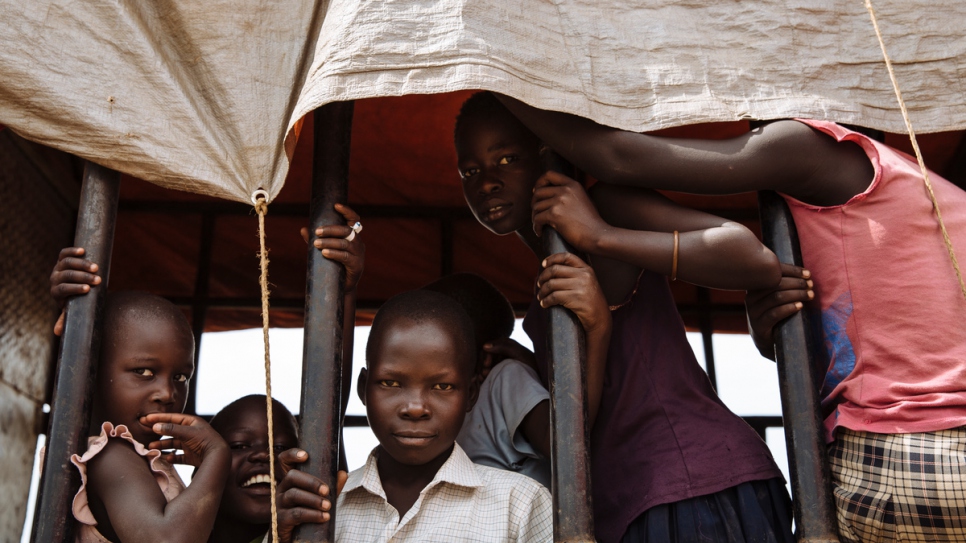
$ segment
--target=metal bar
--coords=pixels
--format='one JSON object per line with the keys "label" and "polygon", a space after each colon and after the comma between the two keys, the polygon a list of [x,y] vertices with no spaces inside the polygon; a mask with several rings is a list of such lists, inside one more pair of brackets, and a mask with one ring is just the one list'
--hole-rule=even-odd
{"label": "metal bar", "polygon": [[698,316],[703,345],[705,361],[706,372],[713,387],[717,390],[716,370],[713,346],[713,333],[714,331],[710,300],[710,293],[708,289],[703,287],[697,287],[697,297],[699,309]]}
{"label": "metal bar", "polygon": [[[803,310],[776,327],[774,336],[786,440],[792,488],[797,541],[810,543],[838,542],[837,523],[830,487],[830,477],[818,393],[817,377],[807,314]],[[784,200],[776,193],[764,190],[758,194],[764,243],[776,254],[781,262],[802,266],[802,260],[794,221]]]}
{"label": "metal bar", "polygon": [[[160,213],[180,215],[209,213],[219,215],[250,216],[252,206],[240,203],[223,201],[211,202],[128,200],[121,203],[119,211],[127,213]],[[467,207],[411,205],[389,205],[355,204],[352,208],[368,220],[388,218],[415,219],[441,219],[476,221]],[[738,222],[756,220],[757,216],[754,210],[730,208],[696,208],[721,217]],[[309,207],[301,203],[272,203],[272,217],[304,217]]]}
{"label": "metal bar", "polygon": [[84,452],[89,432],[92,391],[99,358],[101,316],[108,282],[120,184],[120,173],[89,162],[85,166],[74,245],[86,249],[85,257],[98,264],[102,283],[83,296],[72,297],[66,304],[66,319],[57,366],[46,453],[40,485],[40,497],[31,540],[44,543],[73,541],[73,516],[70,504],[80,484],[79,472],[70,462],[71,454]]}
{"label": "metal bar", "polygon": [[[332,489],[336,489],[336,477],[339,464],[342,372],[342,362],[345,270],[342,264],[325,259],[310,243],[307,249],[308,257],[305,308],[301,413],[302,423],[301,447],[309,453],[309,460],[300,469],[321,479]],[[323,225],[344,224],[343,219],[333,208],[334,204],[347,202],[349,160],[353,102],[336,102],[315,110],[313,183],[311,201],[310,232]],[[336,507],[333,491],[330,521],[325,524],[304,524],[296,530],[294,542],[335,542]]]}
{"label": "metal bar", "polygon": [[[590,434],[588,426],[586,371],[586,340],[584,330],[573,312],[561,306],[553,306],[547,312],[547,344],[550,361],[548,367],[551,402],[551,437],[554,540],[558,542],[595,542],[594,531],[590,468]],[[562,252],[578,253],[553,228],[545,227],[541,235],[543,242],[543,257]],[[541,153],[546,169],[573,176],[573,167],[546,147]]]}
{"label": "metal bar", "polygon": [[216,218],[210,214],[205,214],[202,218],[200,241],[193,301],[191,305],[192,315],[191,325],[195,343],[194,363],[195,367],[193,377],[189,382],[189,391],[185,408],[185,412],[191,414],[197,414],[197,390],[201,343],[206,321],[208,309],[207,299],[209,294],[210,272],[215,224]]}
{"label": "metal bar", "polygon": [[[261,298],[251,297],[217,297],[208,299],[206,304],[209,309],[261,309]],[[745,306],[740,304],[717,303],[719,304],[711,304],[707,310],[713,315],[728,316],[745,316]],[[304,299],[298,298],[272,298],[272,311],[279,310],[304,309]],[[700,315],[705,309],[699,304],[682,303],[677,305],[679,313],[683,315]],[[377,310],[386,301],[378,299],[362,299],[357,301],[357,310]],[[180,307],[191,307],[194,303],[194,297],[167,297],[171,302]],[[529,303],[516,303],[512,306],[518,314],[523,315],[529,307]]]}

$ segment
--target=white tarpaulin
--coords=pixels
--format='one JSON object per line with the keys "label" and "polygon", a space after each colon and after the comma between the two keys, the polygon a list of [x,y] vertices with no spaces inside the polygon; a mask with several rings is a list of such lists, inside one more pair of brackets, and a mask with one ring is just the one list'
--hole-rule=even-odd
{"label": "white tarpaulin", "polygon": [[[798,116],[834,120],[902,133],[904,127],[863,0],[648,1],[590,0],[315,0],[203,0],[126,0],[77,2],[65,0],[0,0],[0,122],[26,137],[165,186],[244,201],[260,186],[277,195],[285,178],[294,122],[311,110],[330,101],[468,89],[495,89],[537,106],[570,112],[625,129],[641,131],[698,122]],[[966,3],[962,0],[876,0],[875,7],[916,130],[928,132],[966,128]]]}

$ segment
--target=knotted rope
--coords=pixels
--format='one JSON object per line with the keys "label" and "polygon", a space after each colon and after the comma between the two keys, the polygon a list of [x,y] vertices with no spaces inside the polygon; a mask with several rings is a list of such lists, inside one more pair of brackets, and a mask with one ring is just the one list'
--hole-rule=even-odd
{"label": "knotted rope", "polygon": [[886,49],[871,0],[865,0],[865,5],[870,15],[890,78],[897,98],[906,127],[922,174],[925,185],[942,232],[944,243],[957,277],[962,295],[966,300],[966,285],[953,248],[952,242],[943,220],[938,202],[936,197],[910,120],[907,109],[900,91],[890,58],[887,53]]}
{"label": "knotted rope", "polygon": [[275,459],[273,419],[273,404],[271,388],[271,369],[269,335],[269,317],[268,256],[265,239],[265,217],[267,213],[267,193],[260,189],[252,195],[255,210],[258,216],[260,249],[258,256],[260,260],[260,277],[263,335],[267,418],[270,477],[271,505],[271,520],[272,542],[278,543],[278,529],[276,495]]}

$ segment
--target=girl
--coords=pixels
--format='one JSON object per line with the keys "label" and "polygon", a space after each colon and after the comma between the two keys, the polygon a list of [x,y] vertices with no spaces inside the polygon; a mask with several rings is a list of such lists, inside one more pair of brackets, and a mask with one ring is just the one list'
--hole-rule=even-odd
{"label": "girl", "polygon": [[[791,541],[789,502],[780,473],[766,446],[755,432],[721,403],[688,346],[682,322],[675,309],[665,276],[711,287],[737,289],[773,287],[780,281],[778,259],[741,225],[676,205],[653,191],[599,184],[588,195],[578,183],[560,174],[542,171],[538,155],[541,140],[524,126],[490,93],[477,93],[465,103],[456,122],[455,139],[465,198],[476,218],[496,235],[515,233],[535,252],[541,252],[537,231],[550,224],[578,250],[589,255],[589,266],[573,254],[557,254],[546,259],[537,281],[537,296],[524,324],[536,348],[541,378],[546,382],[547,372],[541,309],[560,303],[561,293],[570,289],[575,275],[590,269],[611,308],[612,333],[598,377],[594,377],[594,356],[588,355],[588,401],[592,424],[591,453],[596,531],[599,541]],[[597,324],[579,315],[590,342]]]}
{"label": "girl", "polygon": [[[841,537],[848,541],[961,540],[966,532],[966,503],[956,489],[966,488],[966,388],[966,327],[960,326],[966,307],[916,160],[870,138],[830,122],[805,120],[773,122],[729,141],[673,140],[611,129],[574,116],[534,109],[510,98],[502,97],[508,107],[545,141],[590,174],[607,183],[711,194],[756,190],[777,190],[789,205],[797,226],[804,263],[815,275],[788,265],[780,287],[751,294],[748,305],[751,328],[762,353],[772,357],[772,326],[807,303],[819,314],[827,372],[821,393]],[[966,240],[966,192],[935,174],[929,175],[952,243]],[[917,481],[912,487],[895,481]],[[921,462],[922,453],[933,460]]]}

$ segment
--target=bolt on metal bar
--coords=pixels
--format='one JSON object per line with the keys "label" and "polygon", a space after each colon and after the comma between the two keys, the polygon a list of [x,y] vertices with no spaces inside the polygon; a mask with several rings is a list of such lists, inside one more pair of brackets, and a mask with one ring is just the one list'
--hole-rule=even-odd
{"label": "bolt on metal bar", "polygon": [[[805,543],[838,543],[837,520],[830,490],[830,477],[817,386],[821,381],[820,368],[816,368],[810,333],[809,315],[802,311],[778,325],[774,331],[775,351],[778,368],[782,407],[794,505],[797,541]],[[780,195],[770,191],[761,191],[758,195],[764,243],[776,254],[781,262],[803,266],[796,228],[790,210]]]}
{"label": "bolt on metal bar", "polygon": [[73,541],[72,499],[80,486],[80,474],[70,461],[70,455],[87,450],[93,387],[99,358],[101,316],[107,290],[119,195],[120,173],[87,161],[85,167],[80,199],[74,245],[85,249],[85,258],[98,264],[102,283],[91,288],[88,294],[70,298],[66,305],[66,319],[58,358],[45,457],[39,490],[39,502],[34,521],[32,541],[45,543]]}
{"label": "bolt on metal bar", "polygon": [[[334,542],[336,517],[335,494],[337,471],[339,466],[342,383],[345,267],[341,264],[327,259],[310,243],[307,249],[308,255],[304,331],[301,415],[301,448],[308,452],[309,460],[299,468],[325,482],[331,490],[330,521],[324,524],[304,524],[296,530],[294,542]],[[344,218],[334,210],[334,203],[347,203],[349,159],[354,102],[337,102],[320,107],[314,114],[314,159],[309,233],[324,225],[343,224]]]}
{"label": "bolt on metal bar", "polygon": [[[586,369],[586,337],[580,322],[571,310],[555,305],[547,311],[547,344],[549,356],[549,378],[551,402],[551,437],[554,540],[558,542],[595,542],[594,531],[589,452],[590,448],[590,434],[588,428]],[[543,248],[542,258],[561,252],[578,253],[552,227],[545,227],[542,232]],[[546,148],[540,152],[545,168],[574,177],[573,167],[550,149]]]}

